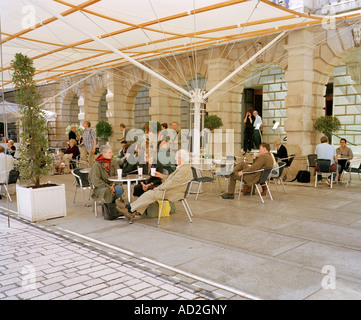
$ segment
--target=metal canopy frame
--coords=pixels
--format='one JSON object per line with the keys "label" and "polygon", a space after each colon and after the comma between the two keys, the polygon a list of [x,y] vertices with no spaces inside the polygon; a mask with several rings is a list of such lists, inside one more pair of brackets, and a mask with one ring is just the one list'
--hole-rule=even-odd
{"label": "metal canopy frame", "polygon": [[[48,81],[53,81],[57,79],[83,73],[130,63],[136,66],[145,72],[158,79],[170,87],[186,96],[194,106],[194,126],[193,153],[196,160],[200,155],[200,141],[201,105],[212,94],[284,36],[287,31],[319,24],[325,21],[323,16],[316,16],[296,12],[275,4],[268,0],[231,0],[215,3],[211,5],[159,18],[139,24],[132,23],[97,12],[88,8],[103,0],[88,0],[79,5],[74,5],[64,0],[53,0],[53,2],[70,8],[60,13],[48,8],[44,4],[34,0],[28,0],[35,6],[48,13],[51,17],[31,27],[13,34],[6,34],[6,38],[2,40],[1,46],[14,39],[19,39],[46,45],[51,45],[53,49],[33,57],[33,60],[43,59],[60,52],[70,49],[91,52],[95,54],[81,59],[37,71],[37,75],[44,73],[54,73],[54,75],[38,79],[39,82]],[[138,61],[186,51],[190,49],[198,50],[203,48],[241,39],[258,37],[278,33],[276,37],[206,93],[200,88],[188,91],[149,68],[144,64]],[[278,17],[251,20],[234,25],[224,25],[218,28],[199,30],[189,33],[178,33],[155,27],[165,22],[175,22],[188,17],[204,14],[240,5],[254,5],[253,14],[259,4],[281,13]],[[25,36],[35,30],[43,28],[60,20],[73,29],[86,36],[87,38],[77,42],[63,44],[46,42],[40,39],[33,39]],[[69,21],[68,17],[79,12],[88,14],[95,17],[127,26],[118,30],[97,35],[88,32],[78,26],[73,22]],[[121,48],[116,47],[105,40],[135,30],[146,30],[147,32],[162,33],[164,38],[144,43],[140,43]],[[103,57],[110,54],[115,54],[120,58],[104,61],[81,68],[76,64],[80,62],[85,63],[97,58]],[[360,18],[360,12],[338,16],[334,16],[335,20],[344,20]],[[167,42],[169,46],[155,50],[145,50],[151,45],[163,43]],[[190,39],[191,43],[181,44],[175,42],[172,46],[169,42],[180,39]],[[101,44],[101,49],[97,47],[87,47],[86,44]],[[246,27],[255,27],[252,31],[243,32]],[[2,68],[2,72],[11,69],[9,67]],[[229,32],[222,36],[222,32]]]}

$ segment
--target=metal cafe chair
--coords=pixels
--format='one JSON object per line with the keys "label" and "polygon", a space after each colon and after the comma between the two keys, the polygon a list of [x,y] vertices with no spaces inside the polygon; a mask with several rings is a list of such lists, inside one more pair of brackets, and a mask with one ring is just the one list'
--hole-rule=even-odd
{"label": "metal cafe chair", "polygon": [[[182,184],[183,185],[187,184],[187,187],[185,191],[184,196],[183,198],[179,200],[182,204],[185,210],[189,220],[192,224],[192,220],[193,214],[189,205],[186,199],[189,193],[190,188],[193,180],[190,181]],[[158,215],[158,227],[159,225],[161,216],[162,216],[164,204],[164,201],[167,201],[166,197],[165,199],[166,188],[163,192],[162,202]]]}
{"label": "metal cafe chair", "polygon": [[238,198],[239,201],[240,199],[241,189],[243,185],[243,181],[244,175],[249,174],[253,174],[259,172],[261,172],[261,176],[256,184],[252,185],[251,192],[251,196],[253,192],[253,188],[256,187],[256,189],[259,195],[262,202],[264,204],[264,200],[261,194],[259,187],[260,186],[266,185],[267,189],[267,193],[269,194],[271,200],[273,200],[272,194],[271,194],[269,186],[267,182],[269,180],[272,169],[273,168],[264,168],[266,169],[262,169],[250,172],[243,172],[243,174],[241,178],[240,188]]}

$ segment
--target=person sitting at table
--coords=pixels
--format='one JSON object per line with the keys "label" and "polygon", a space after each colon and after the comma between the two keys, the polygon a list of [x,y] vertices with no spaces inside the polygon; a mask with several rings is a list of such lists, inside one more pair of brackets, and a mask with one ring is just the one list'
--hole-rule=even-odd
{"label": "person sitting at table", "polygon": [[117,175],[117,170],[119,167],[115,159],[113,159],[113,155],[112,148],[108,145],[104,145],[100,147],[100,155],[96,159],[89,173],[89,180],[94,187],[91,196],[94,201],[98,201],[104,199],[104,203],[109,203],[114,202],[121,197],[124,192],[124,190],[122,186],[109,181],[109,177]]}
{"label": "person sitting at table", "polygon": [[172,201],[176,201],[184,198],[185,192],[188,184],[193,178],[191,167],[189,163],[189,153],[186,151],[181,149],[176,153],[177,169],[166,178],[162,173],[156,172],[155,176],[160,178],[165,181],[157,187],[142,194],[137,200],[130,204],[125,204],[119,201],[116,201],[118,211],[128,218],[130,224],[132,223],[136,212],[143,214],[149,205],[156,201],[163,199],[163,194],[165,190],[165,199]]}
{"label": "person sitting at table", "polygon": [[136,173],[138,165],[138,153],[137,148],[134,144],[128,147],[124,157],[123,158],[123,163],[121,164],[118,163],[123,172],[124,175],[129,174]]}
{"label": "person sitting at table", "polygon": [[338,179],[340,182],[341,176],[343,171],[348,169],[349,165],[349,160],[352,160],[353,158],[353,154],[352,150],[348,147],[346,146],[347,142],[346,139],[342,138],[340,141],[340,147],[336,149],[336,154],[338,158],[338,163],[340,167],[339,170]]}
{"label": "person sitting at table", "polygon": [[[270,152],[270,145],[267,143],[261,143],[259,146],[259,153],[255,155],[255,159],[253,164],[249,165],[243,161],[235,165],[233,169],[233,173],[230,175],[229,180],[228,189],[227,193],[221,195],[223,199],[234,199],[234,194],[236,182],[237,180],[241,180],[242,176],[244,182],[243,187],[241,191],[244,195],[250,195],[251,191],[251,186],[257,183],[261,176],[262,172],[257,172],[249,174],[243,174],[247,172],[251,172],[267,168],[272,168],[274,165],[274,159]],[[262,185],[262,195],[265,195],[267,191],[267,187]]]}
{"label": "person sitting at table", "polygon": [[143,160],[139,165],[139,167],[143,169],[143,174],[148,175],[151,177],[143,182],[142,180],[139,184],[138,184],[134,186],[134,189],[133,196],[138,197],[139,197],[145,192],[153,189],[160,185],[162,183],[162,179],[158,177],[154,176],[151,176],[151,168],[155,168],[157,173],[163,173],[163,166],[156,158],[156,154],[153,152],[149,152],[149,148],[145,154],[145,160],[143,164]]}
{"label": "person sitting at table", "polygon": [[287,157],[288,159],[288,152],[286,148],[282,143],[281,139],[280,138],[276,138],[273,140],[273,144],[277,151],[274,155],[276,159],[285,159],[281,162],[285,162],[287,166],[288,164],[288,160],[286,160]]}
{"label": "person sitting at table", "polygon": [[68,175],[71,171],[70,166],[70,162],[71,160],[75,160],[79,155],[80,153],[79,149],[77,145],[77,141],[74,139],[70,139],[68,148],[63,152],[65,153],[61,153],[62,157],[59,162],[55,164],[55,167],[58,172],[61,163],[65,162],[64,163],[67,169],[66,173],[68,173]]}
{"label": "person sitting at table", "polygon": [[120,149],[116,158],[117,163],[118,161],[118,165],[119,165],[121,169],[126,160],[127,156],[127,151],[130,145],[126,142],[128,141],[122,141],[121,144],[121,149]]}
{"label": "person sitting at table", "polygon": [[15,148],[14,142],[13,140],[9,140],[6,148],[6,154],[10,155],[14,158],[15,158],[16,146]]}
{"label": "person sitting at table", "polygon": [[[13,168],[14,170],[14,158],[11,156],[7,154],[5,154],[5,150],[3,146],[0,145],[0,183],[7,183],[8,177],[9,177],[9,173]],[[0,198],[1,200],[1,196]]]}
{"label": "person sitting at table", "polygon": [[[336,151],[335,147],[329,144],[329,140],[327,136],[322,136],[320,140],[321,143],[317,145],[315,150],[315,154],[317,154],[317,159],[323,159],[330,160],[330,172],[340,171],[340,167],[338,164],[338,160],[336,155]],[[316,163],[315,172],[319,171],[318,170],[318,166]],[[322,176],[318,175],[318,179],[322,180]],[[329,183],[329,177],[326,182]]]}

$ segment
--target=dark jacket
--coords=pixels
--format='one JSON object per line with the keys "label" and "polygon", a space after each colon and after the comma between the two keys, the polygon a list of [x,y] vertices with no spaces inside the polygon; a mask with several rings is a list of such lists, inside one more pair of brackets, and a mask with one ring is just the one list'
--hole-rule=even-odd
{"label": "dark jacket", "polygon": [[[281,145],[277,151],[278,152],[274,154],[275,158],[282,159],[288,158],[288,153],[286,147],[283,145]],[[282,161],[288,163],[287,159]]]}
{"label": "dark jacket", "polygon": [[70,146],[65,150],[64,154],[73,154],[72,158],[75,159],[76,159],[77,155],[78,157],[80,153],[79,150],[78,146],[74,145],[71,149]]}
{"label": "dark jacket", "polygon": [[112,159],[110,166],[110,176],[104,166],[104,163],[99,162],[95,161],[90,171],[89,176],[89,181],[93,184],[94,188],[91,195],[93,200],[98,201],[102,199],[107,203],[112,202],[113,198],[112,192],[109,187],[114,183],[107,179],[111,176],[117,176],[117,170],[119,167],[115,159]]}

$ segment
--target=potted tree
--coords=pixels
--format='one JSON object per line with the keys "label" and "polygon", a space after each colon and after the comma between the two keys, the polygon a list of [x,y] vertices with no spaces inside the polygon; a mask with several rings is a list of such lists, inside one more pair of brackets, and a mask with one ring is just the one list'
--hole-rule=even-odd
{"label": "potted tree", "polygon": [[[206,115],[204,118],[204,128],[209,130],[211,132],[204,132],[205,157],[207,158],[211,158],[213,157],[212,144],[213,146],[212,140],[213,140],[212,136],[214,132],[214,130],[219,128],[223,126],[223,123],[221,118],[216,115]],[[220,146],[220,147],[222,151],[222,146]]]}
{"label": "potted tree", "polygon": [[332,134],[335,132],[339,131],[341,128],[341,124],[340,120],[336,117],[332,116],[322,116],[318,118],[317,118],[314,125],[314,129],[317,131],[322,133],[327,136],[331,144],[332,138]]}
{"label": "potted tree", "polygon": [[204,127],[209,129],[212,133],[213,131],[214,130],[219,128],[224,125],[223,124],[222,119],[216,115],[206,115],[204,118]]}
{"label": "potted tree", "polygon": [[50,183],[41,184],[41,179],[51,171],[52,159],[48,152],[48,145],[47,134],[48,130],[44,116],[44,112],[38,107],[37,103],[41,97],[38,92],[33,78],[35,71],[33,65],[33,61],[21,53],[17,53],[14,60],[11,63],[13,70],[12,80],[16,89],[16,101],[19,106],[19,111],[20,115],[18,123],[20,134],[19,158],[18,165],[21,178],[28,181],[27,185],[22,186],[18,184],[16,188],[17,194],[17,203],[19,216],[31,221],[39,221],[57,217],[66,216],[65,185],[58,185]]}
{"label": "potted tree", "polygon": [[[105,142],[107,142],[113,131],[112,128],[111,124],[107,121],[101,121],[97,123],[96,128],[96,134],[98,138],[103,138]],[[103,144],[102,142],[99,144]]]}

